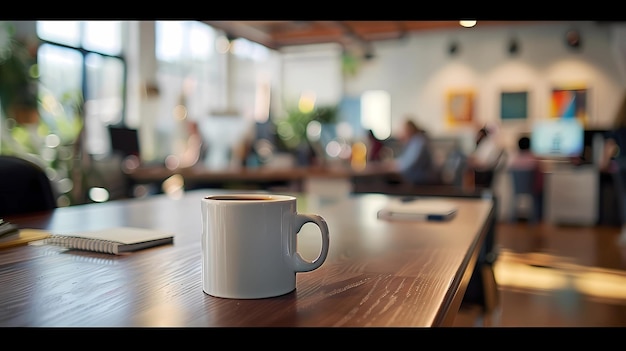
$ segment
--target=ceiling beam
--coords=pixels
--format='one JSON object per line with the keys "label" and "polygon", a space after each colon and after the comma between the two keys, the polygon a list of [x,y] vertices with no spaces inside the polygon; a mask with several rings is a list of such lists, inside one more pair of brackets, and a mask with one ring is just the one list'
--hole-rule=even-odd
{"label": "ceiling beam", "polygon": [[[413,33],[423,32],[431,30],[466,30],[460,26],[459,21],[268,21],[256,20],[258,21],[203,21],[203,22],[223,31],[231,37],[242,37],[272,49],[277,50],[287,46],[328,43],[337,43],[345,47],[352,46],[370,46],[374,41],[402,39]],[[499,25],[505,27],[512,27],[519,24],[538,23],[543,21],[478,21],[476,27]]]}
{"label": "ceiling beam", "polygon": [[246,25],[246,21],[202,21],[205,23],[223,31],[228,35],[232,37],[239,37],[248,39],[248,40],[256,42],[269,48],[277,50],[281,47],[275,43],[271,34],[258,28],[251,23]]}

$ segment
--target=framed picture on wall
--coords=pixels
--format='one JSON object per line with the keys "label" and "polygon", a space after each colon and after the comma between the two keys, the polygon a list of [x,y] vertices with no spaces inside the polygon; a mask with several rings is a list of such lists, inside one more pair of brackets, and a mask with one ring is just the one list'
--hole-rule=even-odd
{"label": "framed picture on wall", "polygon": [[500,111],[500,117],[502,121],[511,120],[524,119],[528,118],[528,91],[503,91],[501,93],[500,104],[501,102]]}
{"label": "framed picture on wall", "polygon": [[474,110],[475,92],[471,89],[467,89],[465,90],[449,90],[447,97],[447,120],[449,125],[470,124],[474,119]]}
{"label": "framed picture on wall", "polygon": [[588,87],[580,86],[575,88],[553,88],[550,101],[550,118],[576,118],[584,125],[589,121],[588,100]]}

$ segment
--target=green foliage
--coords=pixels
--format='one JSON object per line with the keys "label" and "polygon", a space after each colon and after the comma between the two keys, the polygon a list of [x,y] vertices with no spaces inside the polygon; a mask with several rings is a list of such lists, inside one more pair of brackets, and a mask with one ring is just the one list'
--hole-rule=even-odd
{"label": "green foliage", "polygon": [[361,64],[360,60],[354,55],[346,51],[342,55],[342,71],[344,75],[352,77],[357,75],[359,69]]}
{"label": "green foliage", "polygon": [[76,142],[83,127],[83,101],[81,91],[63,93],[60,99],[56,99],[52,93],[43,87],[39,90],[39,98],[38,98],[42,123],[46,125],[51,133],[55,134],[60,137],[62,145],[72,144]]}
{"label": "green foliage", "polygon": [[338,106],[323,106],[316,109],[312,112],[312,120],[316,120],[322,124],[333,124],[337,122],[338,114]]}
{"label": "green foliage", "polygon": [[[76,152],[80,152],[80,137],[84,127],[82,91],[66,92],[58,97],[39,83],[35,61],[36,50],[29,50],[24,43],[15,38],[15,31],[11,24],[0,21],[0,153],[26,157],[54,170],[56,180],[71,178],[74,172],[81,167]],[[70,203],[78,202],[67,191]]]}
{"label": "green foliage", "polygon": [[281,119],[276,122],[277,130],[279,138],[283,143],[285,147],[292,150],[298,148],[303,142],[308,142],[307,135],[307,126],[312,121],[316,121],[322,124],[333,124],[337,122],[338,116],[338,106],[321,106],[309,112],[303,112],[297,108],[293,108],[287,109],[287,114],[285,118]]}
{"label": "green foliage", "polygon": [[15,29],[12,24],[5,22],[0,22],[0,105],[4,115],[10,116],[12,106],[37,107],[36,79],[30,73],[31,68],[35,62],[35,58],[32,57],[26,46],[15,38]]}

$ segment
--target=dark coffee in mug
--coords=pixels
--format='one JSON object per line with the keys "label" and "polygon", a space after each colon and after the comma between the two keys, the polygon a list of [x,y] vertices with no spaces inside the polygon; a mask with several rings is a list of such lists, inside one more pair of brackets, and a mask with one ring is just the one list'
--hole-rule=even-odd
{"label": "dark coffee in mug", "polygon": [[207,199],[221,201],[270,201],[272,200],[271,196],[259,195],[258,197],[254,196],[249,196],[229,195],[220,195],[216,196],[208,196],[204,198]]}

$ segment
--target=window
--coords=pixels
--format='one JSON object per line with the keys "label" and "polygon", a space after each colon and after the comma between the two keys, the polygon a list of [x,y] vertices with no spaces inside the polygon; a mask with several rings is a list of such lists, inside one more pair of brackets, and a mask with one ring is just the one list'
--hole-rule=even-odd
{"label": "window", "polygon": [[185,148],[188,130],[186,124],[190,121],[198,121],[226,100],[225,67],[216,52],[214,44],[216,35],[214,29],[208,25],[197,21],[155,21],[155,27],[157,70],[156,76],[159,88],[160,106],[155,122],[158,145],[148,146],[156,149],[150,151],[158,159],[163,160],[171,154],[181,154]]}
{"label": "window", "polygon": [[195,21],[156,21],[156,40],[157,76],[165,113],[160,119],[171,119],[173,108],[178,104],[184,103],[190,119],[194,120],[208,113],[211,108],[216,105],[223,93],[220,85],[212,82],[220,81],[220,64],[213,45],[215,38],[214,30],[208,25]]}
{"label": "window", "polygon": [[366,129],[371,129],[377,138],[383,140],[391,136],[391,106],[390,95],[387,91],[379,90],[371,90],[363,93],[361,97],[361,124]]}
{"label": "window", "polygon": [[[153,146],[159,150],[151,150],[161,161],[171,155],[180,155],[185,147],[188,131],[186,127],[189,121],[197,122],[205,140],[213,150],[224,147],[228,150],[234,140],[245,133],[237,130],[237,136],[224,134],[231,126],[254,125],[254,120],[263,121],[268,118],[269,103],[271,85],[268,64],[272,57],[269,49],[244,39],[227,40],[224,33],[204,23],[197,21],[155,21],[155,49],[157,61],[157,80],[159,88],[160,108],[155,122],[158,144]],[[215,127],[207,116],[233,116],[238,119],[227,120]],[[206,131],[208,129],[219,131],[216,137]],[[184,110],[183,114],[176,112]]]}
{"label": "window", "polygon": [[67,116],[78,112],[75,110],[84,106],[85,150],[90,154],[106,154],[110,149],[106,127],[111,124],[120,124],[124,123],[126,65],[122,55],[122,42],[124,26],[122,21],[37,21],[37,35],[44,43],[38,48],[38,60],[40,79],[40,90],[47,101],[53,101],[64,108],[52,109],[41,109],[42,118],[59,118],[58,113],[63,113]]}

